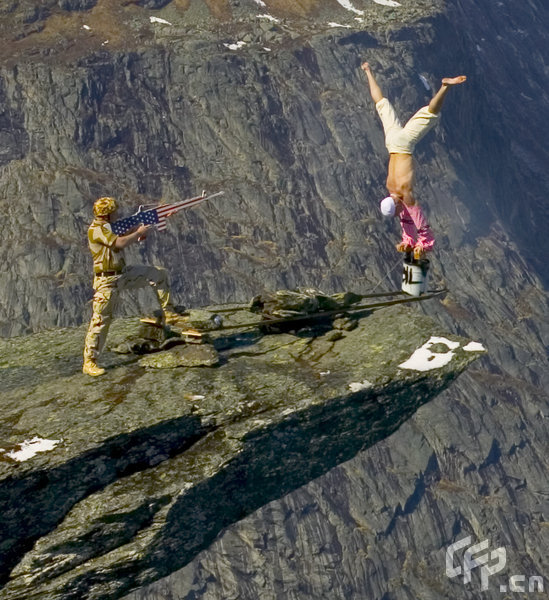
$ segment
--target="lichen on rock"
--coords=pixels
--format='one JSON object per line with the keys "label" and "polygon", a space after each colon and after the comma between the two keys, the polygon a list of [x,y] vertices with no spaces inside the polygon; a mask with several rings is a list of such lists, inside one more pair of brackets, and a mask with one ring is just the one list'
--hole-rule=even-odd
{"label": "lichen on rock", "polygon": [[180,367],[195,367],[206,366],[210,367],[219,364],[219,355],[213,346],[209,344],[190,345],[177,346],[169,350],[147,355],[139,361],[139,364],[144,367],[160,369],[166,369]]}

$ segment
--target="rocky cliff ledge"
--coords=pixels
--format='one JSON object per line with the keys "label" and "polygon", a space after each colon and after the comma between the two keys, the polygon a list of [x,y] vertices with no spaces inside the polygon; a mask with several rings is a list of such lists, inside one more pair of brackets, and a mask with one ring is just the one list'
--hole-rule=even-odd
{"label": "rocky cliff ledge", "polygon": [[[436,324],[408,306],[396,306],[334,322],[333,326],[275,334],[243,329],[214,332],[210,347],[218,364],[204,367],[152,368],[140,356],[106,353],[107,375],[95,380],[80,374],[84,328],[56,330],[0,342],[0,375],[3,385],[0,513],[2,517],[1,547],[2,599],[113,599],[184,566],[224,528],[268,502],[295,489],[390,435],[422,405],[438,395],[475,359],[481,347],[453,335],[445,336]],[[132,332],[136,319],[116,321],[110,338],[112,348]],[[250,312],[236,312],[225,323],[250,321]]]}

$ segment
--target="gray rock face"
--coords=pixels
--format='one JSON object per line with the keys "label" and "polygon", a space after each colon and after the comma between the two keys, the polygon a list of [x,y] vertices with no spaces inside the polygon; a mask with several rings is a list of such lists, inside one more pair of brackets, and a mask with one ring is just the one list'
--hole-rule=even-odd
{"label": "gray rock face", "polygon": [[[118,598],[126,591],[166,575],[187,563],[213,540],[220,530],[270,501],[304,484],[391,434],[420,406],[434,397],[479,355],[469,351],[465,340],[452,337],[418,361],[414,358],[427,337],[439,334],[437,325],[409,309],[394,307],[358,319],[356,327],[335,339],[325,335],[266,335],[238,329],[212,333],[222,361],[219,367],[185,368],[186,361],[166,363],[151,372],[142,368],[162,365],[111,356],[112,366],[102,380],[92,381],[61,364],[75,365],[81,352],[82,328],[0,343],[0,363],[11,388],[4,395],[4,419],[15,424],[3,433],[16,444],[0,450],[0,505],[2,516],[2,599]],[[181,358],[180,346],[169,351],[150,355],[151,359],[165,354]],[[190,346],[185,349],[208,351],[208,346]]]}
{"label": "gray rock face", "polygon": [[11,104],[7,98],[8,93],[5,87],[4,81],[0,79],[0,100],[2,107],[2,113],[0,113],[0,165],[4,165],[23,158],[26,154],[28,150],[28,137],[24,127],[24,118],[17,104]]}
{"label": "gray rock face", "polygon": [[92,9],[96,5],[98,0],[59,0],[58,4],[62,9],[70,11],[79,11]]}
{"label": "gray rock face", "polygon": [[[120,198],[123,211],[132,212],[137,204],[174,200],[204,189],[226,189],[227,196],[175,218],[169,232],[150,240],[146,247],[130,253],[130,259],[163,263],[171,270],[175,291],[185,305],[247,299],[260,288],[275,289],[311,284],[338,292],[344,279],[377,278],[379,267],[369,261],[371,250],[381,239],[374,200],[381,193],[385,158],[380,146],[380,129],[373,112],[366,113],[365,85],[357,68],[362,50],[380,45],[374,37],[334,39],[331,28],[313,35],[306,44],[286,43],[294,29],[285,27],[269,52],[258,41],[242,54],[226,48],[250,30],[261,36],[260,20],[242,24],[222,37],[208,29],[192,34],[185,31],[187,13],[174,20],[179,30],[149,23],[146,11],[110,30],[95,9],[79,22],[89,22],[90,32],[79,28],[75,39],[66,39],[53,46],[49,37],[40,33],[29,59],[22,45],[23,58],[16,68],[10,66],[15,57],[8,57],[0,74],[12,120],[24,129],[5,159],[9,161],[0,174],[3,183],[0,201],[6,212],[6,233],[16,242],[1,249],[7,285],[0,299],[0,335],[16,335],[46,327],[77,324],[88,318],[86,303],[90,296],[90,261],[84,240],[94,198],[107,194]],[[66,16],[52,22],[55,15],[46,20],[46,32]],[[124,17],[106,12],[104,20]],[[378,152],[373,152],[372,139],[378,140]],[[17,196],[17,209],[7,209]]]}
{"label": "gray rock face", "polygon": [[[353,6],[366,11],[362,25],[339,4],[292,19],[285,13],[277,24],[245,16],[258,11],[255,2],[230,3],[234,18],[221,27],[202,2],[173,2],[154,14],[173,25],[152,24],[144,7],[101,2],[91,11],[71,14],[52,3],[7,2],[0,5],[2,35],[13,42],[0,48],[1,137],[0,202],[4,236],[0,251],[0,335],[11,336],[58,325],[78,324],[89,319],[90,263],[83,239],[95,196],[117,195],[129,213],[139,204],[225,188],[225,198],[175,217],[168,230],[130,253],[130,259],[167,265],[178,300],[188,306],[225,301],[243,301],[259,291],[310,285],[331,292],[348,289],[361,293],[399,285],[393,247],[398,238],[397,224],[381,222],[376,202],[385,195],[386,154],[380,125],[358,66],[364,58],[372,62],[384,90],[404,119],[431,97],[419,75],[434,89],[442,76],[467,73],[468,83],[447,98],[440,126],[418,145],[417,192],[438,238],[430,279],[451,289],[449,296],[425,309],[450,331],[485,343],[488,357],[391,436],[324,477],[263,508],[223,533],[215,543],[182,571],[131,598],[349,598],[478,598],[478,571],[470,585],[444,575],[445,549],[465,535],[507,548],[508,563],[484,597],[497,599],[512,574],[546,573],[548,507],[546,462],[549,371],[549,273],[544,251],[549,218],[546,207],[549,122],[541,117],[547,87],[548,7],[544,1],[484,3],[469,0],[407,3],[395,8],[354,0]],[[2,374],[2,385],[31,376],[35,367],[24,365]],[[125,315],[146,309],[149,297],[125,298]],[[235,51],[226,46],[245,39],[248,44]],[[76,369],[75,359],[59,368]],[[333,20],[352,29],[326,25]]]}
{"label": "gray rock face", "polygon": [[150,9],[158,9],[162,8],[171,2],[173,0],[138,0],[137,3],[140,6]]}

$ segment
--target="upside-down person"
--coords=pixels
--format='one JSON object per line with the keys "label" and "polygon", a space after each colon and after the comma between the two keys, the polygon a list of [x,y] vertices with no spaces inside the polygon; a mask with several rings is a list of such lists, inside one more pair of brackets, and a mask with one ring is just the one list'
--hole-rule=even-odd
{"label": "upside-down person", "polygon": [[466,82],[466,76],[461,76],[442,79],[442,85],[428,105],[418,110],[403,127],[391,103],[384,96],[372,73],[369,63],[365,62],[360,66],[367,76],[371,95],[383,125],[385,136],[385,144],[390,155],[386,185],[390,195],[381,202],[382,213],[386,216],[398,215],[402,228],[402,241],[396,246],[399,252],[413,252],[416,260],[422,258],[426,252],[432,249],[435,241],[431,230],[422,210],[413,195],[414,180],[413,150],[418,142],[438,121],[444,99],[450,87]]}
{"label": "upside-down person", "polygon": [[95,201],[93,208],[95,218],[88,230],[88,242],[93,259],[94,281],[93,313],[85,340],[83,373],[92,376],[100,376],[106,371],[98,366],[97,361],[105,343],[120,291],[150,286],[155,290],[165,323],[172,323],[180,317],[171,304],[168,277],[165,268],[144,265],[126,266],[121,251],[125,247],[146,237],[152,225],[142,225],[126,235],[117,235],[112,232],[110,223],[115,220],[116,202],[114,198],[104,197]]}

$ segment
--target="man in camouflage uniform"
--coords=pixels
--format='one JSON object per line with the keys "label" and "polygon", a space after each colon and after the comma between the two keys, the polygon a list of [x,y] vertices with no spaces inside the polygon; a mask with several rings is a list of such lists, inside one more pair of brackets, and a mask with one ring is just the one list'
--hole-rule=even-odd
{"label": "man in camouflage uniform", "polygon": [[93,207],[95,218],[88,230],[88,242],[93,257],[94,281],[93,313],[85,341],[83,372],[91,376],[100,376],[106,371],[97,365],[97,360],[103,348],[120,291],[130,289],[134,289],[151,285],[155,291],[166,322],[174,322],[178,317],[171,304],[167,272],[163,268],[140,265],[136,266],[126,266],[121,251],[124,247],[146,237],[151,225],[142,225],[128,235],[118,236],[112,232],[110,222],[116,209],[116,201],[108,196],[97,200]]}

